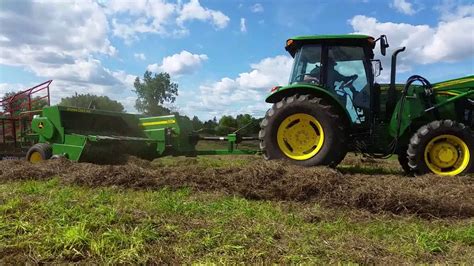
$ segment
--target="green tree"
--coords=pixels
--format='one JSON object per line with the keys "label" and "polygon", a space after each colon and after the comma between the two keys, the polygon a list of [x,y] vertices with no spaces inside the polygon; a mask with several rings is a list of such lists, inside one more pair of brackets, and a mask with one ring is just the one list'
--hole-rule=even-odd
{"label": "green tree", "polygon": [[62,98],[58,105],[85,108],[89,108],[101,110],[120,112],[124,112],[124,106],[120,102],[113,100],[106,96],[100,96],[88,94],[76,94],[76,95],[69,97]]}
{"label": "green tree", "polygon": [[151,116],[170,114],[170,110],[162,105],[166,103],[173,103],[178,95],[178,84],[171,82],[169,74],[164,72],[152,75],[151,71],[146,71],[143,76],[143,82],[137,77],[134,83],[134,91],[137,95],[135,106],[138,111]]}
{"label": "green tree", "polygon": [[193,116],[192,120],[190,121],[192,121],[193,129],[197,131],[198,130],[203,129],[203,122],[201,122],[197,116]]}
{"label": "green tree", "polygon": [[253,135],[258,134],[258,133],[260,129],[260,121],[249,114],[240,114],[236,116],[237,125],[238,125],[239,133],[242,135]]}
{"label": "green tree", "polygon": [[231,116],[222,116],[217,127],[216,132],[217,134],[221,135],[225,135],[233,132],[237,130],[238,128],[238,124],[236,119]]}
{"label": "green tree", "polygon": [[216,129],[218,125],[216,117],[213,118],[213,119],[206,121],[203,124],[203,133],[210,134],[214,134],[216,133]]}

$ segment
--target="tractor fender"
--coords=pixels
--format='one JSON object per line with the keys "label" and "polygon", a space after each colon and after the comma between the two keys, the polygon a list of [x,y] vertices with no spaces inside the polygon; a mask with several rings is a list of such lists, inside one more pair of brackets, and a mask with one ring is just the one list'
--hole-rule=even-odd
{"label": "tractor fender", "polygon": [[325,99],[341,114],[345,121],[348,126],[352,125],[350,115],[346,109],[341,103],[333,94],[322,88],[318,86],[307,84],[296,84],[280,87],[267,97],[265,101],[268,103],[276,103],[285,98],[297,94],[307,94],[315,96],[321,98]]}

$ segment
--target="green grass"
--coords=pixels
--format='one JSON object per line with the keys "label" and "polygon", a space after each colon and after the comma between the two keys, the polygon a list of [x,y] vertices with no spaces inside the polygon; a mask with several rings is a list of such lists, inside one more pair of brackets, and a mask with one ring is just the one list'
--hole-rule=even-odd
{"label": "green grass", "polygon": [[213,193],[196,192],[186,189],[175,191],[165,189],[156,191],[146,190],[127,190],[115,188],[90,188],[62,185],[57,178],[45,181],[8,182],[0,185],[0,256],[4,262],[15,263],[27,261],[40,262],[149,263],[216,263],[251,262],[302,263],[347,262],[366,263],[429,262],[468,262],[474,260],[474,220],[426,220],[409,216],[395,216],[387,214],[372,214],[359,210],[326,208],[315,203],[295,203],[287,202],[255,201]]}

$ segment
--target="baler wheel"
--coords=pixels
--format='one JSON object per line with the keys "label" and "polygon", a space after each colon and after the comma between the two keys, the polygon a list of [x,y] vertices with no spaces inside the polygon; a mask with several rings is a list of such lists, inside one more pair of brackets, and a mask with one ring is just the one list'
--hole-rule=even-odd
{"label": "baler wheel", "polygon": [[38,143],[34,145],[28,150],[26,157],[27,160],[32,163],[36,163],[50,159],[52,156],[52,148],[50,144],[44,143]]}
{"label": "baler wheel", "polygon": [[286,159],[295,164],[306,166],[326,165],[333,167],[337,166],[343,159],[347,152],[345,123],[332,105],[321,98],[308,95],[294,95],[289,97],[284,98],[279,102],[275,103],[272,108],[268,110],[265,117],[261,123],[261,129],[259,135],[260,143],[260,147],[266,159]]}
{"label": "baler wheel", "polygon": [[408,152],[409,166],[418,174],[434,173],[443,176],[453,176],[468,173],[474,171],[474,132],[463,124],[450,120],[443,120],[439,121],[434,121],[420,128],[413,136],[410,141]]}

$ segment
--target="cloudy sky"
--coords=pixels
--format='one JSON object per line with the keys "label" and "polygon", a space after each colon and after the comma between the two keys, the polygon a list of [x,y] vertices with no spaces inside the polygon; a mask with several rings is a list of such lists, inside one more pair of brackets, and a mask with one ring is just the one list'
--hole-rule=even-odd
{"label": "cloudy sky", "polygon": [[[54,104],[62,97],[78,93],[90,93],[108,96],[123,103],[128,111],[135,112],[134,103],[133,82],[136,76],[142,76],[146,69],[155,72],[167,71],[179,85],[179,96],[173,108],[190,116],[197,115],[202,119],[228,114],[249,113],[261,117],[269,106],[263,102],[271,87],[287,83],[292,61],[284,49],[285,40],[294,35],[361,33],[376,36],[387,34],[391,49],[407,45],[407,50],[400,58],[398,81],[402,81],[412,74],[421,74],[433,82],[474,74],[474,4],[467,0],[277,0],[176,0],[98,0],[56,1],[0,0],[0,95],[8,91],[19,90],[50,79],[54,80],[51,86]],[[384,70],[378,81],[386,82],[390,69],[388,56],[383,59]]]}

